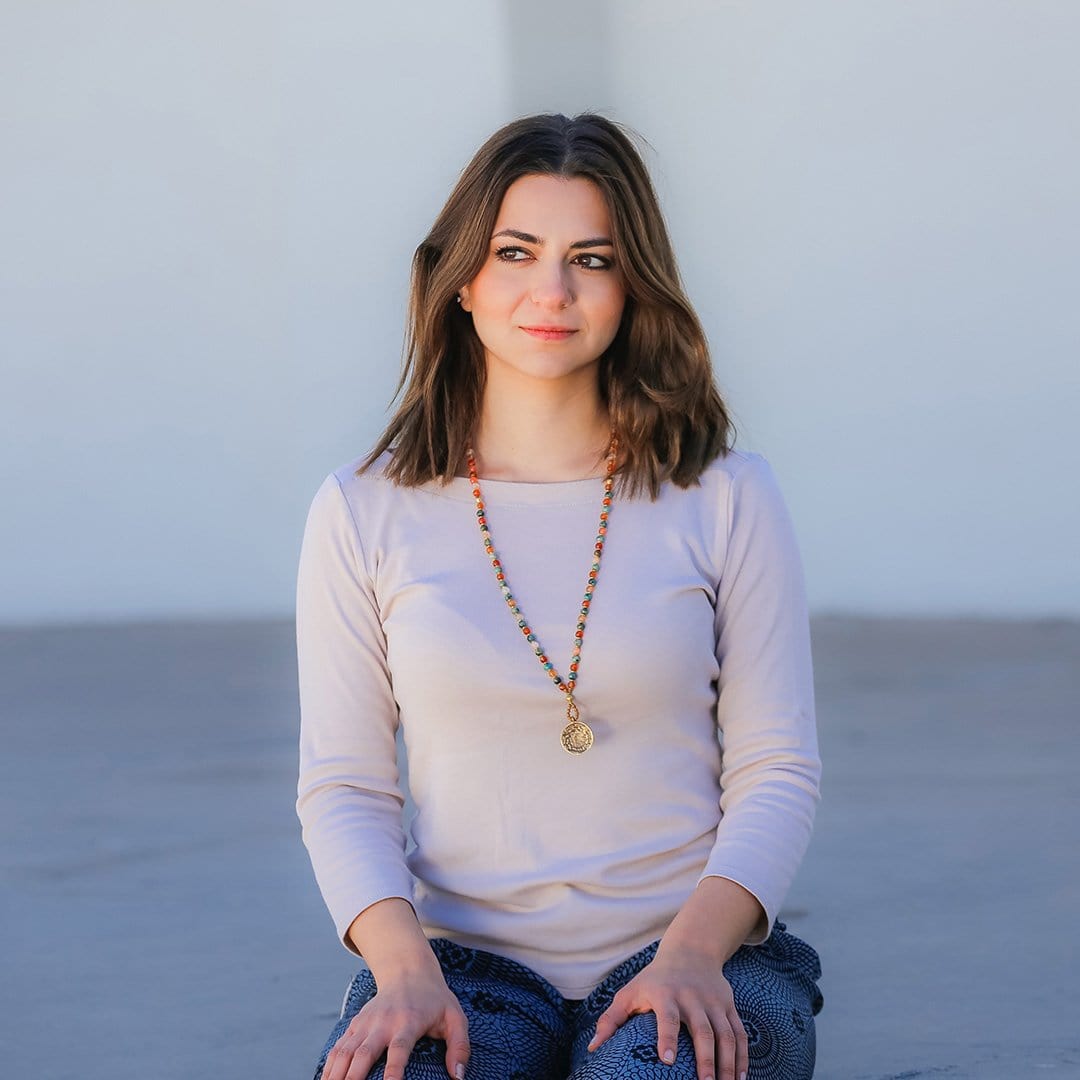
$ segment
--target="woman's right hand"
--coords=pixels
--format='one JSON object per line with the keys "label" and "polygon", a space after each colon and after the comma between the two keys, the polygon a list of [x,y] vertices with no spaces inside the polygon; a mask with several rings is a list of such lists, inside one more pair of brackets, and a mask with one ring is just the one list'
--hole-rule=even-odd
{"label": "woman's right hand", "polygon": [[388,1052],[383,1080],[403,1080],[406,1064],[417,1040],[424,1035],[446,1041],[446,1065],[448,1073],[455,1080],[463,1080],[470,1052],[467,1020],[458,1000],[446,984],[440,972],[379,983],[378,993],[351,1019],[348,1027],[328,1054],[322,1074],[322,1080],[364,1080],[383,1052]]}

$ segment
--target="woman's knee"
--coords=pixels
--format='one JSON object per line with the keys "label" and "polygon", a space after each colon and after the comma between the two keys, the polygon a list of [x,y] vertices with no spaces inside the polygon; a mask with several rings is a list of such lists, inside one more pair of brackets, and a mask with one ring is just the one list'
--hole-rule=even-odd
{"label": "woman's knee", "polygon": [[660,1059],[657,1044],[657,1028],[655,1014],[649,1012],[633,1015],[596,1050],[590,1053],[578,1048],[574,1055],[570,1080],[672,1080],[696,1080],[695,1055],[692,1042],[685,1027],[680,1028],[675,1062],[669,1066]]}
{"label": "woman's knee", "polygon": [[816,1035],[813,1017],[809,1010],[758,995],[750,1001],[735,1002],[747,1039],[749,1066],[747,1080],[810,1080],[813,1074],[816,1054]]}
{"label": "woman's knee", "polygon": [[[676,1058],[672,1065],[665,1064],[658,1058],[656,1016],[650,1012],[633,1016],[591,1055],[579,1049],[574,1056],[569,1080],[697,1080],[696,1057],[692,1041],[685,1026],[680,1028]],[[747,1035],[749,1063],[747,1080],[808,1080],[813,1075],[816,1047],[814,1023],[811,1015],[784,1011],[773,1004],[764,1008],[760,999],[739,1014]]]}

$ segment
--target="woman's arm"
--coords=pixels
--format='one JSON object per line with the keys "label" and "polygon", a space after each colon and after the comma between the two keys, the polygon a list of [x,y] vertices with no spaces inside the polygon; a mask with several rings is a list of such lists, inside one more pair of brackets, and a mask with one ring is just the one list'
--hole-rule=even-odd
{"label": "woman's arm", "polygon": [[671,922],[661,941],[657,954],[697,953],[711,962],[718,971],[743,944],[765,915],[759,901],[743,887],[728,879],[711,876],[702,880]]}
{"label": "woman's arm", "polygon": [[317,881],[346,948],[364,957],[378,986],[376,996],[359,1011],[327,1056],[323,1080],[365,1075],[385,1051],[385,1080],[400,1080],[415,1042],[424,1034],[447,1041],[446,1066],[450,1077],[462,1077],[469,1055],[466,1017],[448,986],[412,907],[412,878],[404,858],[405,843],[396,751],[397,714],[375,588],[351,506],[335,476],[329,476],[314,498],[304,533],[297,583],[297,638],[301,716],[300,763],[296,807]]}
{"label": "woman's arm", "polygon": [[722,814],[715,841],[701,877],[719,876],[740,884],[760,901],[763,916],[745,938],[748,945],[765,941],[808,846],[819,797],[821,763],[818,750],[809,618],[803,568],[794,527],[772,468],[761,455],[751,454],[732,478],[728,493],[725,536],[718,540],[723,559],[715,607],[715,635],[719,674],[717,686],[717,727],[722,746],[720,809]]}
{"label": "woman's arm", "polygon": [[357,915],[376,902],[394,896],[411,902],[413,882],[406,863],[396,743],[398,716],[375,588],[350,505],[335,475],[326,478],[312,501],[305,529],[298,567],[296,621],[300,708],[299,770],[296,809],[317,882],[345,948],[357,951],[346,933]]}
{"label": "woman's arm", "polygon": [[686,1024],[694,1043],[698,1075],[704,1079],[743,1080],[748,1064],[746,1036],[721,968],[741,945],[764,942],[806,848],[819,795],[820,761],[818,756],[808,614],[802,567],[791,521],[771,468],[761,455],[750,455],[731,479],[718,547],[723,559],[716,599],[715,636],[718,665],[717,729],[722,743],[720,821],[715,842],[696,888],[672,920],[651,963],[617,993],[609,1009],[600,1017],[590,1049],[597,1047],[632,1014],[652,1010],[657,1016],[658,1052],[662,1060],[674,1060],[680,1023]]}

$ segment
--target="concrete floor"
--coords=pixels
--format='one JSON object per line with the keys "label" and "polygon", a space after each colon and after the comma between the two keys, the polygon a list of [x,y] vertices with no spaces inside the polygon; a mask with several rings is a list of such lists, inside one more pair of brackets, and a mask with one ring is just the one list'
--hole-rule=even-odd
{"label": "concrete floor", "polygon": [[[194,1080],[225,1075],[266,1080],[308,1080],[355,964],[338,944],[316,888],[294,814],[297,715],[291,626],[281,622],[0,631],[0,671],[3,976],[0,980],[0,1075],[45,1080]],[[1064,622],[874,620],[822,616],[812,627],[825,781],[815,838],[784,912],[789,928],[818,947],[824,968],[817,1076],[826,1080],[899,1080],[909,1078],[1080,1077],[1080,738],[1080,624]]]}

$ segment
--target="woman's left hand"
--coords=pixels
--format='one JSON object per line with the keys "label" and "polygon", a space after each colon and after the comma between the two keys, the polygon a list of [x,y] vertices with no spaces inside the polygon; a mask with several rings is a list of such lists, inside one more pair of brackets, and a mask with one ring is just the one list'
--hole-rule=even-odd
{"label": "woman's left hand", "polygon": [[747,1036],[735,1008],[732,990],[715,958],[683,947],[664,951],[663,943],[652,961],[616,993],[611,1004],[599,1018],[594,1036],[588,1047],[591,1052],[601,1045],[632,1015],[652,1011],[656,1014],[658,1035],[657,1050],[660,1060],[670,1064],[675,1061],[680,1024],[686,1024],[694,1045],[697,1076],[702,1080],[744,1080],[748,1066]]}

